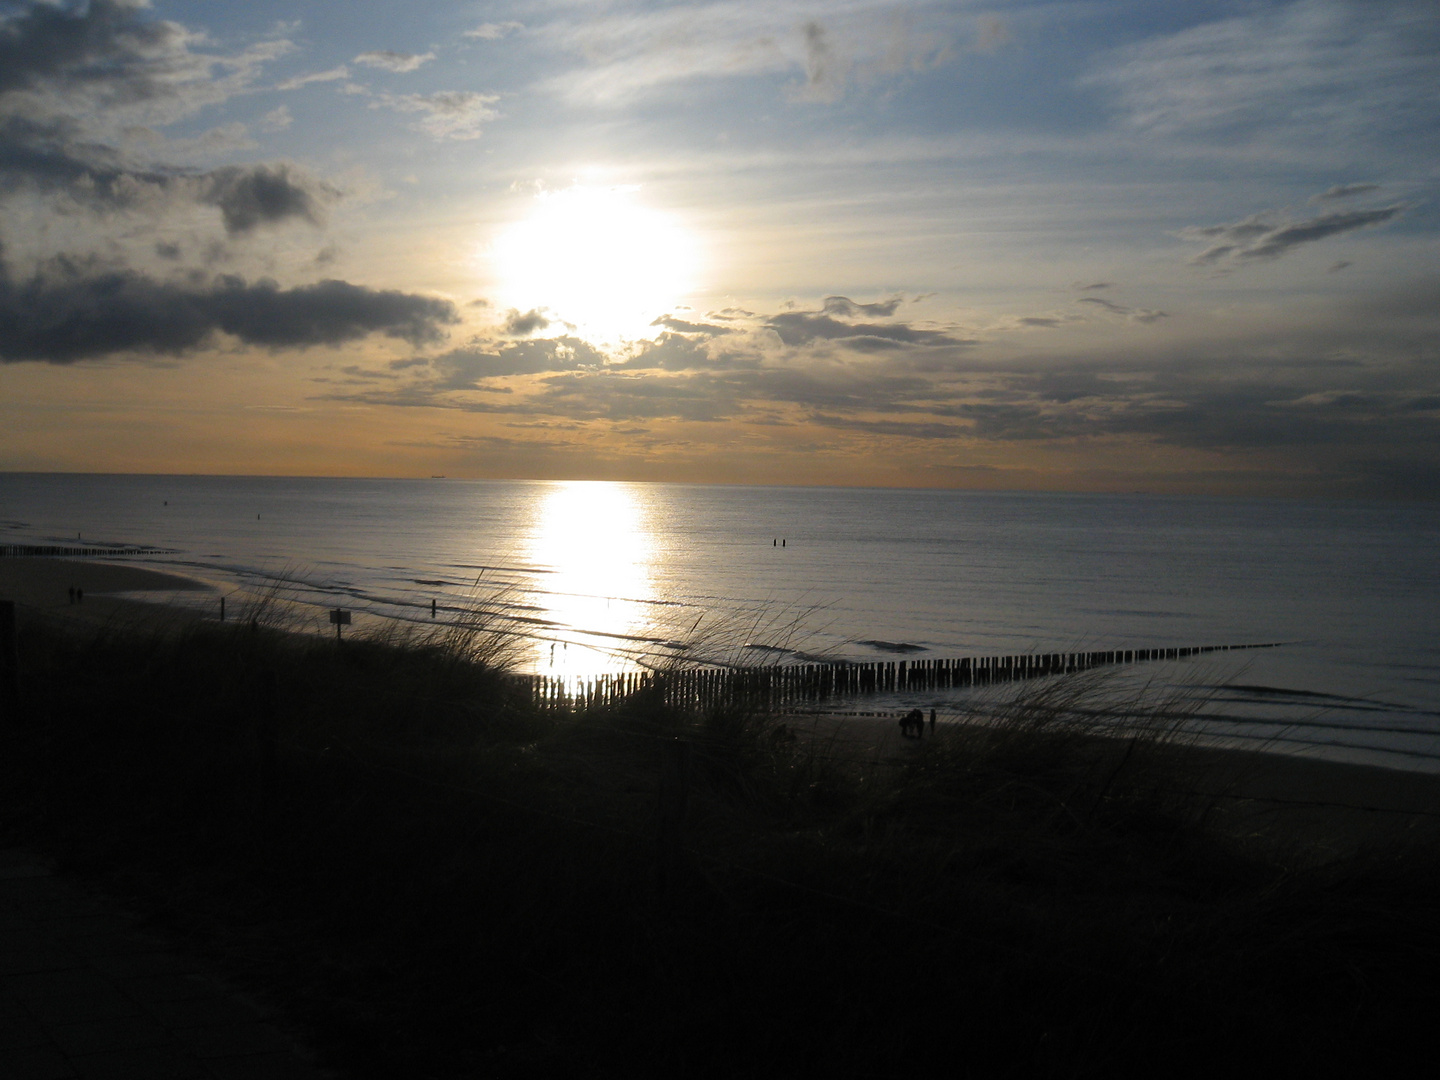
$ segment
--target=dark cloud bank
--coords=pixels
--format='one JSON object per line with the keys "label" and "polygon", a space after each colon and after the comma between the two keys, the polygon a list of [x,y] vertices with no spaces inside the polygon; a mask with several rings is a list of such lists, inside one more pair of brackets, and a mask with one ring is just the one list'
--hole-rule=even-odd
{"label": "dark cloud bank", "polygon": [[[187,204],[213,207],[230,238],[290,222],[319,225],[340,191],[289,162],[238,164],[202,170],[135,158],[118,147],[114,133],[139,119],[163,125],[240,91],[286,43],[271,41],[235,57],[197,53],[198,37],[133,0],[90,0],[86,3],[32,3],[0,3],[0,197],[22,191],[47,196],[58,209],[140,209],[156,215]],[[458,320],[452,306],[444,300],[330,280],[285,289],[272,281],[196,273],[160,280],[133,269],[82,257],[54,257],[24,281],[9,273],[0,247],[0,360],[68,363],[120,353],[182,354],[199,348],[221,333],[248,344],[277,349],[333,345],[378,333],[420,344],[440,339],[443,327]],[[177,260],[181,249],[172,243],[157,245],[159,257]]]}
{"label": "dark cloud bank", "polygon": [[159,281],[127,269],[107,269],[59,259],[26,281],[13,282],[0,261],[0,359],[6,362],[33,360],[61,364],[119,353],[182,354],[202,346],[217,333],[229,334],[248,344],[276,349],[341,344],[376,332],[418,344],[438,340],[444,326],[459,320],[448,301],[389,290],[374,290],[336,280],[285,289],[268,280],[249,282],[234,275],[180,282]]}
{"label": "dark cloud bank", "polygon": [[[125,0],[91,0],[86,4],[25,3],[0,7],[0,191],[31,190],[95,208],[163,207],[170,202],[217,207],[229,235],[246,234],[259,226],[297,220],[318,224],[327,206],[340,196],[337,189],[289,163],[268,163],[198,170],[157,162],[137,161],[109,143],[105,130],[92,130],[94,120],[122,110],[143,110],[171,120],[236,91],[263,56],[215,58],[192,51],[193,36],[176,24],[153,18],[144,7]],[[228,72],[229,85],[212,76],[216,67]]]}

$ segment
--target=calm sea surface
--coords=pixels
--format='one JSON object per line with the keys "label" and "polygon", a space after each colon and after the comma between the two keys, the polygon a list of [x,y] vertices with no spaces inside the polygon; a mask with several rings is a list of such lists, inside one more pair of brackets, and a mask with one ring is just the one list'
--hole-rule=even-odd
{"label": "calm sea surface", "polygon": [[[1171,685],[1214,686],[1211,729],[1247,740],[1402,767],[1440,771],[1440,505],[1420,504],[631,484],[0,474],[0,542],[157,545],[175,553],[130,561],[171,566],[234,596],[285,578],[285,596],[316,613],[341,605],[356,612],[357,626],[379,616],[429,622],[432,598],[442,621],[476,601],[490,606],[515,637],[521,668],[579,678],[684,653],[698,660],[758,662],[816,657],[863,660],[1284,641],[1285,647],[1146,667],[1146,675]],[[944,691],[878,701],[945,706]],[[213,607],[215,595],[177,597]]]}

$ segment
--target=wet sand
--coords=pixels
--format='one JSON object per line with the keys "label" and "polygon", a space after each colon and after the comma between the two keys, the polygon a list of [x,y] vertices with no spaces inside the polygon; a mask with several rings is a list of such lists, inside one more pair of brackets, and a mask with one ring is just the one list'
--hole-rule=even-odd
{"label": "wet sand", "polygon": [[[203,618],[198,612],[162,602],[151,602],[112,594],[143,592],[210,592],[210,586],[183,576],[100,560],[35,557],[0,558],[0,599],[12,599],[24,610],[81,624],[122,626],[150,630],[188,624]],[[84,597],[81,603],[71,603],[69,588],[83,589]]]}

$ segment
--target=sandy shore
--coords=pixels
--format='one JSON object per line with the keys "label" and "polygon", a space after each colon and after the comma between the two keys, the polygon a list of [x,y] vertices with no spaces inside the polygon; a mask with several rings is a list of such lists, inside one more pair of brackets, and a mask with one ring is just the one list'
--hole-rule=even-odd
{"label": "sandy shore", "polygon": [[[1440,775],[1341,762],[1287,753],[1268,753],[1206,745],[1172,745],[1158,751],[1167,760],[1144,768],[1163,768],[1178,794],[1192,795],[1213,825],[1239,840],[1282,853],[1292,851],[1298,863],[1321,862],[1367,849],[1440,844]],[[894,719],[807,713],[785,718],[798,735],[822,744],[824,753],[855,762],[903,762],[937,743],[961,735],[957,727],[943,723],[921,740],[903,738]],[[1105,757],[1120,767],[1125,744],[1105,739]]]}
{"label": "sandy shore", "polygon": [[[161,602],[155,603],[112,594],[142,592],[204,592],[211,587],[192,579],[170,573],[99,560],[67,559],[43,557],[0,558],[0,599],[14,599],[22,609],[79,623],[155,629],[188,623],[203,617],[195,611]],[[70,588],[84,590],[83,603],[71,603]]]}

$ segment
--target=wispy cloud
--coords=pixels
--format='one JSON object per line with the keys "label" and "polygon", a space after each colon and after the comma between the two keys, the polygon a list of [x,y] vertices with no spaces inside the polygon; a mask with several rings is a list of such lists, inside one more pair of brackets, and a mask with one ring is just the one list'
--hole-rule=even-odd
{"label": "wispy cloud", "polygon": [[296,76],[283,81],[276,85],[276,89],[280,91],[288,91],[298,89],[311,84],[330,82],[348,79],[350,74],[348,67],[342,65],[328,70]]}
{"label": "wispy cloud", "polygon": [[1160,310],[1128,307],[1100,297],[1080,297],[1074,303],[1091,305],[1113,315],[1133,322],[1145,324],[1152,323],[1167,317],[1167,313]]}
{"label": "wispy cloud", "polygon": [[515,21],[505,22],[488,22],[464,32],[461,36],[471,39],[491,41],[498,40],[525,28],[523,24]]}
{"label": "wispy cloud", "polygon": [[1374,183],[1351,183],[1334,185],[1330,188],[1311,197],[1310,202],[1319,203],[1342,200],[1372,193],[1379,190],[1381,185]]}
{"label": "wispy cloud", "polygon": [[1428,88],[1440,83],[1440,28],[1429,5],[1395,0],[1296,0],[1206,23],[1097,56],[1084,84],[1109,91],[1131,126],[1154,134],[1249,135],[1269,140],[1301,140],[1315,145],[1368,144],[1403,152],[1404,146],[1392,143],[1397,131],[1435,124],[1440,104]]}
{"label": "wispy cloud", "polygon": [[789,77],[788,94],[794,100],[821,103],[836,102],[854,88],[870,86],[898,76],[930,70],[952,58],[955,38],[971,36],[960,24],[960,13],[949,5],[918,5],[892,0],[852,0],[819,8],[805,0],[784,0],[762,5],[740,0],[640,9],[618,8],[584,20],[554,22],[536,31],[554,45],[587,61],[584,66],[555,77],[550,86],[576,102],[618,104],[650,89],[700,79],[731,79],[760,76]]}
{"label": "wispy cloud", "polygon": [[405,53],[388,50],[367,51],[354,57],[354,63],[395,73],[406,73],[414,71],[435,58],[433,51],[422,54]]}
{"label": "wispy cloud", "polygon": [[387,108],[402,112],[422,114],[422,118],[415,127],[439,140],[472,140],[481,137],[484,124],[500,115],[494,107],[499,100],[499,94],[486,94],[470,91],[441,91],[430,94],[378,95],[371,100],[371,108]]}
{"label": "wispy cloud", "polygon": [[1278,212],[1264,212],[1232,223],[1186,228],[1179,234],[1186,239],[1210,245],[1190,261],[1196,265],[1238,265],[1251,261],[1276,259],[1298,247],[1361,229],[1382,225],[1399,217],[1407,209],[1403,203],[1374,209],[1334,211],[1303,219],[1276,222],[1272,219]]}

